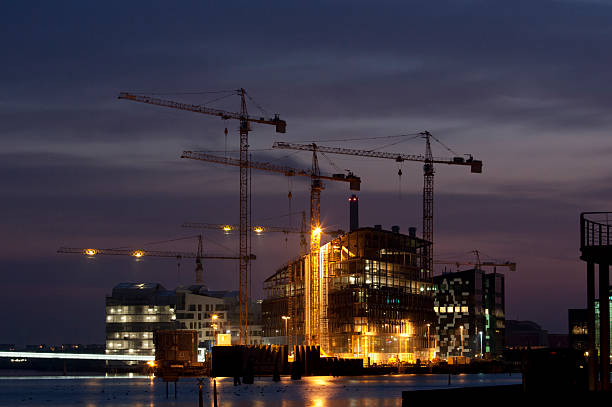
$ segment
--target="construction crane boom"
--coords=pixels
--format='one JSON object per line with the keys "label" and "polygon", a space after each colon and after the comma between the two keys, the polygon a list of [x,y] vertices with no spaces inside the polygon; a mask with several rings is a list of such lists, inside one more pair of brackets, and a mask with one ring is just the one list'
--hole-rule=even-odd
{"label": "construction crane boom", "polygon": [[[362,150],[322,146],[314,144],[300,144],[284,142],[273,142],[273,148],[278,149],[284,149],[308,151],[316,151],[326,153],[349,155],[376,158],[391,159],[397,162],[410,161],[414,161],[425,162],[430,160],[424,155],[415,155],[399,153],[383,152],[368,150]],[[470,156],[469,158],[459,157],[446,158],[434,157],[430,159],[432,163],[438,164],[459,165],[470,166],[472,173],[482,173],[482,160],[475,160]]]}
{"label": "construction crane boom", "polygon": [[[180,226],[185,228],[204,229],[221,230],[227,232],[238,229],[240,225],[230,224],[219,224],[196,222],[185,222]],[[252,226],[252,231],[256,233],[268,232],[291,233],[301,233],[301,230],[299,229],[287,227],[269,226]]]}
{"label": "construction crane boom", "polygon": [[249,217],[249,173],[248,134],[251,129],[249,123],[257,123],[275,126],[276,133],[286,133],[286,122],[277,115],[269,119],[248,116],[246,100],[247,94],[244,88],[235,90],[235,94],[241,98],[241,107],[239,113],[210,108],[202,105],[197,105],[165,100],[144,95],[137,95],[126,92],[121,92],[118,98],[138,102],[193,112],[215,116],[225,120],[231,119],[240,121],[239,133],[240,137],[240,184],[239,188],[240,202],[239,209],[240,217],[239,240],[239,252],[240,256],[239,277],[240,323],[240,343],[248,345],[248,280],[249,262],[251,255],[249,245],[249,234],[250,230]]}
{"label": "construction crane boom", "polygon": [[[322,175],[315,175],[312,170],[308,170],[296,169],[291,167],[273,164],[266,162],[249,161],[249,168],[282,174],[286,176],[301,176],[325,180],[350,182],[350,190],[360,190],[360,178],[349,172],[347,175],[343,174],[334,174],[330,176]],[[183,151],[181,158],[197,160],[233,166],[240,166],[240,160],[228,157],[222,157],[204,153],[191,151]]]}
{"label": "construction crane boom", "polygon": [[505,267],[509,269],[509,271],[516,271],[517,264],[514,262],[508,262],[510,261],[502,262],[487,261],[479,262],[471,262],[449,261],[434,261],[434,264],[447,265],[455,265],[458,269],[460,265],[461,266],[473,266],[479,269],[482,267]]}
{"label": "construction crane boom", "polygon": [[196,284],[203,284],[203,269],[201,259],[237,260],[239,260],[238,256],[207,255],[203,254],[202,235],[198,235],[198,241],[197,252],[167,251],[140,249],[129,248],[111,249],[87,248],[80,248],[60,247],[56,253],[73,254],[82,254],[91,257],[98,255],[110,255],[129,256],[137,258],[148,257],[158,257],[175,258],[179,260],[183,258],[196,258],[195,281]]}
{"label": "construction crane boom", "polygon": [[434,264],[456,265],[457,269],[461,266],[473,266],[477,269],[480,269],[482,267],[505,267],[509,269],[509,271],[516,271],[516,263],[508,261],[481,261],[480,250],[472,250],[470,253],[474,254],[476,261],[474,262],[446,261],[435,261]]}
{"label": "construction crane boom", "polygon": [[90,256],[101,255],[117,255],[130,256],[138,258],[145,257],[156,257],[179,258],[191,258],[214,259],[239,260],[239,256],[199,255],[193,252],[171,251],[148,250],[142,249],[134,249],[130,248],[126,249],[108,249],[60,247],[57,251],[57,253],[72,254],[82,254]]}
{"label": "construction crane boom", "polygon": [[[133,94],[126,92],[121,92],[117,98],[124,99],[149,104],[177,109],[182,110],[210,115],[219,117],[224,120],[232,119],[239,120],[244,120],[249,122],[272,125],[276,126],[276,132],[281,133],[286,133],[286,122],[281,120],[277,114],[272,118],[267,119],[263,117],[258,118],[250,116],[243,117],[241,113],[232,112],[211,108],[201,105],[196,105],[150,97],[151,96]],[[235,91],[239,94],[240,90]]]}

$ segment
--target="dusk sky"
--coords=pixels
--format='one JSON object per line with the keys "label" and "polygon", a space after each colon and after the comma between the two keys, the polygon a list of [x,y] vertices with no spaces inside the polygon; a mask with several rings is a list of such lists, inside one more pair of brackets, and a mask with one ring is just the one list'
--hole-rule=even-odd
{"label": "dusk sky", "polygon": [[[579,212],[611,209],[612,129],[612,1],[481,1],[366,2],[354,1],[318,2],[212,1],[0,2],[0,131],[1,201],[0,267],[2,279],[0,343],[104,343],[104,298],[118,282],[130,281],[160,282],[169,289],[193,282],[193,262],[183,260],[179,278],[175,260],[83,257],[55,253],[58,247],[131,247],[198,233],[179,226],[185,221],[238,224],[238,169],[178,158],[183,150],[225,151],[224,127],[229,128],[228,149],[234,156],[238,146],[238,122],[116,99],[119,92],[165,93],[164,98],[201,104],[216,98],[218,94],[179,94],[245,88],[261,108],[287,121],[287,134],[275,134],[273,127],[255,124],[249,138],[254,160],[310,168],[310,153],[270,150],[273,141],[320,142],[325,145],[417,154],[424,153],[424,140],[382,139],[327,143],[323,140],[383,137],[428,131],[460,154],[471,154],[484,162],[483,174],[471,174],[466,167],[437,166],[435,180],[435,254],[438,259],[474,260],[469,251],[479,249],[485,258],[516,261],[517,272],[507,273],[506,318],[532,320],[552,332],[567,332],[567,308],[585,307],[585,265],[579,261]],[[395,161],[327,155],[340,170],[349,169],[361,176],[360,225],[417,227],[422,232],[422,163],[404,162],[400,181]],[[308,210],[308,180],[253,172],[253,220],[272,225],[288,225],[288,190],[292,191],[291,211]],[[263,298],[262,280],[299,252],[298,237],[268,236],[254,239],[252,297]],[[321,196],[323,226],[348,229],[348,185],[328,183]],[[237,289],[238,263],[211,260],[204,263],[206,284],[212,289]],[[237,252],[237,237],[206,231],[205,252],[225,255]],[[238,112],[239,98],[235,96],[208,105]],[[175,244],[147,246],[195,251],[195,239]],[[319,157],[323,173],[339,172],[325,157]],[[436,143],[433,155],[451,155]],[[250,104],[248,110],[259,117],[258,106]]]}

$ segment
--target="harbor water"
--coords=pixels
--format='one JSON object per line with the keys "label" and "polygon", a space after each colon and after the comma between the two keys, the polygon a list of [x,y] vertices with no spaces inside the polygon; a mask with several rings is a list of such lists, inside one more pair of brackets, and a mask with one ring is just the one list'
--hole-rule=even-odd
{"label": "harbor water", "polygon": [[[451,383],[449,387],[447,375],[398,375],[347,377],[306,377],[298,381],[292,381],[286,376],[279,382],[273,382],[270,377],[256,378],[255,383],[251,385],[234,386],[232,378],[218,378],[216,382],[219,407],[257,406],[280,406],[284,407],[305,406],[326,407],[401,406],[401,391],[436,389],[455,387],[520,384],[521,374],[462,374],[451,376]],[[143,376],[0,376],[0,406],[23,406],[98,407],[103,406],[126,407],[198,406],[198,384],[196,379],[181,379],[177,386],[177,396],[175,400],[173,382],[168,385],[168,398],[166,398],[166,384],[158,378]],[[204,406],[213,406],[213,379],[205,378],[203,384],[203,396]]]}

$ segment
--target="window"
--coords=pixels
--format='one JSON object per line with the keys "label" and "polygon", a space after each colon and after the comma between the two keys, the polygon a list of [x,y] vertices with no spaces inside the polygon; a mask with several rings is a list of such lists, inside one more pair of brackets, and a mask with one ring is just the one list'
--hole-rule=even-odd
{"label": "window", "polygon": [[198,304],[198,311],[202,311],[202,304]]}
{"label": "window", "polygon": [[189,311],[195,311],[196,309],[194,304],[190,304],[189,307]]}

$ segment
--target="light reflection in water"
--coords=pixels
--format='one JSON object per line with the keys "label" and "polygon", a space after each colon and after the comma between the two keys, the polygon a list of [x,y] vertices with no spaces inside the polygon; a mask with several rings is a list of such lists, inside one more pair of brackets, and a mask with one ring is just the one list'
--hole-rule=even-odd
{"label": "light reflection in water", "polygon": [[[393,375],[391,376],[334,378],[330,377],[306,377],[295,382],[284,376],[281,382],[273,382],[270,377],[258,377],[252,385],[233,386],[233,378],[217,378],[218,405],[224,407],[303,407],[384,407],[401,405],[401,391],[406,390],[448,387],[446,375]],[[40,406],[40,400],[50,400],[48,404],[58,407],[191,407],[197,405],[197,381],[193,379],[180,379],[177,401],[173,400],[173,390],[171,386],[169,401],[165,397],[165,383],[159,379],[146,376],[140,378],[113,380],[109,377],[89,378],[85,380],[60,378],[55,381],[29,377],[19,380],[0,380],[1,405]],[[453,375],[453,386],[521,383],[521,376],[514,374],[510,377],[506,375]],[[204,405],[213,406],[213,380],[205,379],[204,396]],[[32,395],[32,401],[24,400],[23,394]]]}

